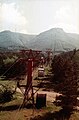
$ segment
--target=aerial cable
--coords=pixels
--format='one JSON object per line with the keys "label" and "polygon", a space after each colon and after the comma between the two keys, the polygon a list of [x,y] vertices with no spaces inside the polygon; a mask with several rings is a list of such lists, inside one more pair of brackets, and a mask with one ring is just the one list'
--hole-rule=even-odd
{"label": "aerial cable", "polygon": [[1,76],[1,77],[5,75],[16,63],[19,59],[16,59],[18,60],[14,60],[16,61],[4,72]]}
{"label": "aerial cable", "polygon": [[[19,59],[18,59],[16,60],[15,60],[13,64],[1,75],[0,74],[1,77],[5,75],[16,63]],[[25,48],[25,46],[22,40],[20,39],[19,39],[23,45]],[[26,58],[26,54],[24,52],[24,54]],[[6,57],[8,56],[4,54]]]}
{"label": "aerial cable", "polygon": [[[19,59],[16,59],[12,65],[1,75],[0,74],[1,77],[5,75],[16,63]],[[20,40],[22,39],[19,39],[22,43],[25,48],[24,42],[23,44],[23,41]],[[25,57],[26,57],[25,51],[24,53]],[[4,54],[7,58],[8,56]]]}

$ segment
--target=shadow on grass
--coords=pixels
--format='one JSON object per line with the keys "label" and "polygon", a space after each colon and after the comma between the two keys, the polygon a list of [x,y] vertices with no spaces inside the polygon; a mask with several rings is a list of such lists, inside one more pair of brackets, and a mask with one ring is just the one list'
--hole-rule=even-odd
{"label": "shadow on grass", "polygon": [[0,106],[0,111],[11,111],[19,109],[19,105],[13,105],[9,106]]}
{"label": "shadow on grass", "polygon": [[62,109],[62,110],[56,112],[50,113],[51,112],[44,114],[46,115],[42,116],[39,115],[35,117],[30,119],[31,120],[69,120],[69,119],[71,115],[70,111],[66,111]]}
{"label": "shadow on grass", "polygon": [[52,91],[54,87],[54,83],[52,81],[52,77],[50,76],[44,78],[40,78],[39,83],[38,81],[37,87],[41,86],[40,87],[45,89],[43,90],[48,90],[49,92],[50,88]]}
{"label": "shadow on grass", "polygon": [[0,112],[3,111],[13,111],[19,109],[19,110],[24,108],[29,109],[33,108],[33,105],[32,104],[28,104],[25,106],[21,107],[20,103],[19,105],[15,105],[5,106],[0,106]]}

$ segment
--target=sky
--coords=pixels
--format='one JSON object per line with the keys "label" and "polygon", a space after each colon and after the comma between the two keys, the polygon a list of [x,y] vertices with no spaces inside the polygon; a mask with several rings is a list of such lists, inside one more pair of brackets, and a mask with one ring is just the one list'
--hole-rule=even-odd
{"label": "sky", "polygon": [[28,34],[38,34],[44,31],[48,30],[52,28],[63,28],[64,31],[70,33],[78,33],[79,35],[79,9],[78,4],[79,6],[79,0],[0,0],[0,31],[9,30],[14,32],[18,32]]}

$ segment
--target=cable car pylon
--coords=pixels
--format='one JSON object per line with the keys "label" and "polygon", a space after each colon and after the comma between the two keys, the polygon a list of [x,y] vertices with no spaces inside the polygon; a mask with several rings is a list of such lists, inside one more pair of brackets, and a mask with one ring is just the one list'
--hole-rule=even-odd
{"label": "cable car pylon", "polygon": [[[28,68],[27,66],[28,70],[27,75],[27,80],[26,85],[20,85],[18,80],[17,87],[21,88],[22,87],[26,88],[25,89],[23,102],[21,108],[25,106],[27,102],[28,103],[30,100],[32,103],[34,107],[34,94],[32,82],[32,77],[33,67],[33,63],[36,61],[40,61],[40,57],[39,59],[38,56],[42,51],[30,50],[32,49],[28,50],[24,50],[20,51],[23,53],[21,54],[26,54],[27,55],[27,59],[25,59],[27,63],[28,61]],[[36,55],[33,54],[34,52],[35,54]]]}

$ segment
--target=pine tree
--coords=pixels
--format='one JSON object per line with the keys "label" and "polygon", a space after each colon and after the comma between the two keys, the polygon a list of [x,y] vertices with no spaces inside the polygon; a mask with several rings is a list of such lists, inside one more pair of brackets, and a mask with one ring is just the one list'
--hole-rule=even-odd
{"label": "pine tree", "polygon": [[55,83],[55,90],[63,95],[58,96],[57,99],[57,103],[59,100],[59,102],[63,109],[73,110],[74,106],[76,106],[77,102],[77,65],[75,61],[74,62],[73,57],[71,56],[75,54],[65,53],[67,54],[62,54],[58,56],[55,56],[52,63],[52,69],[54,74],[54,78],[53,79]]}

